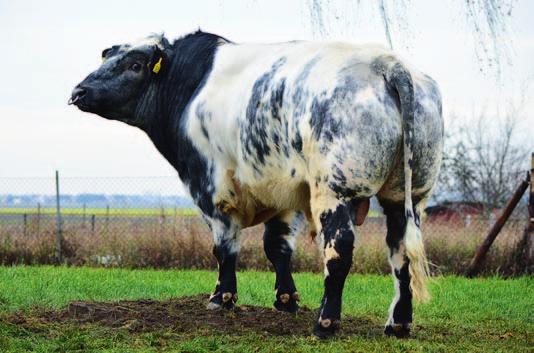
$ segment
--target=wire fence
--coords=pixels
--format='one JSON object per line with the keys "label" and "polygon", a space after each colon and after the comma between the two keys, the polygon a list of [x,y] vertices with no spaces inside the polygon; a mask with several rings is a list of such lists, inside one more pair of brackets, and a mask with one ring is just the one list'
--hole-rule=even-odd
{"label": "wire fence", "polygon": [[[211,254],[212,242],[211,233],[184,192],[177,177],[61,178],[59,182],[60,218],[57,213],[55,178],[0,178],[0,264],[56,264],[58,223],[61,230],[61,247],[62,261],[70,265],[170,268],[192,268],[215,269],[217,264]],[[435,273],[463,273],[476,248],[481,242],[494,221],[493,217],[485,218],[472,210],[459,212],[453,207],[440,213],[424,217],[423,230],[427,252]],[[384,239],[386,232],[385,219],[376,205],[362,226],[357,228],[357,245],[354,255],[353,271],[361,273],[390,273]],[[527,220],[520,211],[506,225],[490,252],[481,273],[512,275],[522,271],[517,265],[518,245]],[[271,266],[263,252],[262,239],[263,225],[247,229],[242,232],[242,246],[238,264],[241,269],[271,270]],[[304,226],[298,237],[297,248],[293,258],[293,270],[322,272],[322,261],[317,241],[309,236]]]}

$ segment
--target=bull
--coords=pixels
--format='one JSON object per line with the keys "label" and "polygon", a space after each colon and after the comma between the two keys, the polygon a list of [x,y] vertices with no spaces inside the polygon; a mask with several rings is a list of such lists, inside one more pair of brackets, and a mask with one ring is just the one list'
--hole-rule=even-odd
{"label": "bull", "polygon": [[387,218],[386,242],[396,291],[385,327],[385,334],[400,337],[409,335],[412,318],[412,299],[426,301],[428,269],[420,228],[419,206],[429,197],[440,167],[443,141],[441,97],[436,83],[428,76],[411,67],[392,52],[380,46],[329,42],[322,43],[301,41],[273,44],[238,44],[217,35],[198,31],[170,42],[164,35],[153,35],[133,44],[114,45],[102,52],[103,64],[74,88],[69,102],[81,110],[137,127],[145,132],[159,151],[176,170],[213,234],[213,253],[218,263],[218,279],[207,309],[232,309],[237,301],[236,261],[240,247],[240,230],[261,223],[265,223],[264,250],[276,273],[274,308],[282,311],[297,312],[299,296],[289,267],[299,225],[307,219],[313,232],[321,236],[324,259],[324,292],[312,332],[321,339],[333,335],[340,326],[343,287],[352,263],[356,226],[362,223],[369,207],[369,199],[376,195]]}

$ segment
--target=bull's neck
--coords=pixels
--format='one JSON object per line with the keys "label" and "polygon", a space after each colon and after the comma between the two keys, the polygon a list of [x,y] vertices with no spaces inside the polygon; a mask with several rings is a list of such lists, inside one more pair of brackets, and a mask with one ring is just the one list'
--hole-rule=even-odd
{"label": "bull's neck", "polygon": [[217,46],[221,38],[212,34],[200,32],[196,32],[174,42],[171,48],[167,49],[169,56],[161,78],[157,76],[153,91],[149,93],[153,108],[150,114],[150,124],[143,128],[166,159],[182,174],[185,162],[190,158],[190,143],[183,128],[182,120],[188,105],[202,86],[204,81],[210,72]]}
{"label": "bull's neck", "polygon": [[[206,199],[202,194],[209,181],[208,163],[199,153],[186,133],[183,120],[187,107],[196,94],[211,71],[214,56],[220,37],[208,33],[197,32],[174,42],[166,71],[156,84],[150,99],[153,103],[149,119],[151,123],[141,128],[146,132],[160,152],[177,171],[182,181],[189,187],[191,194],[195,200]],[[209,213],[212,205],[198,205]]]}

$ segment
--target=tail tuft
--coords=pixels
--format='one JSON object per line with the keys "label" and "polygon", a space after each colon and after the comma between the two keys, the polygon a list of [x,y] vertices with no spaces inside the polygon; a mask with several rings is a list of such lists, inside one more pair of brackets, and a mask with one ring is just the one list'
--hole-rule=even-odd
{"label": "tail tuft", "polygon": [[409,260],[409,271],[411,279],[410,284],[410,288],[414,299],[418,302],[428,302],[430,298],[430,295],[427,289],[427,284],[429,276],[429,267],[420,230],[418,226],[415,223],[413,216],[407,218],[405,234],[404,239],[406,254]]}

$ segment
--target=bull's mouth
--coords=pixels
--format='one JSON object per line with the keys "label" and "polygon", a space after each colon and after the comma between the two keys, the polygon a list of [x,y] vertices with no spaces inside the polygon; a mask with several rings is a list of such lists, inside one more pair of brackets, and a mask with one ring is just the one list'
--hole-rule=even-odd
{"label": "bull's mouth", "polygon": [[75,106],[82,111],[87,112],[93,112],[94,109],[91,108],[91,105],[87,104],[87,102],[85,102],[84,97],[80,97],[76,96],[77,97],[73,97],[69,98],[68,103],[68,105],[73,105]]}
{"label": "bull's mouth", "polygon": [[82,111],[87,112],[92,112],[92,111],[89,105],[83,103],[83,102],[80,102],[73,104],[74,105]]}
{"label": "bull's mouth", "polygon": [[68,101],[68,105],[73,105],[77,106],[80,110],[87,112],[91,112],[92,111],[91,106],[88,102],[89,90],[86,88],[80,86],[76,86],[78,87],[75,87]]}

